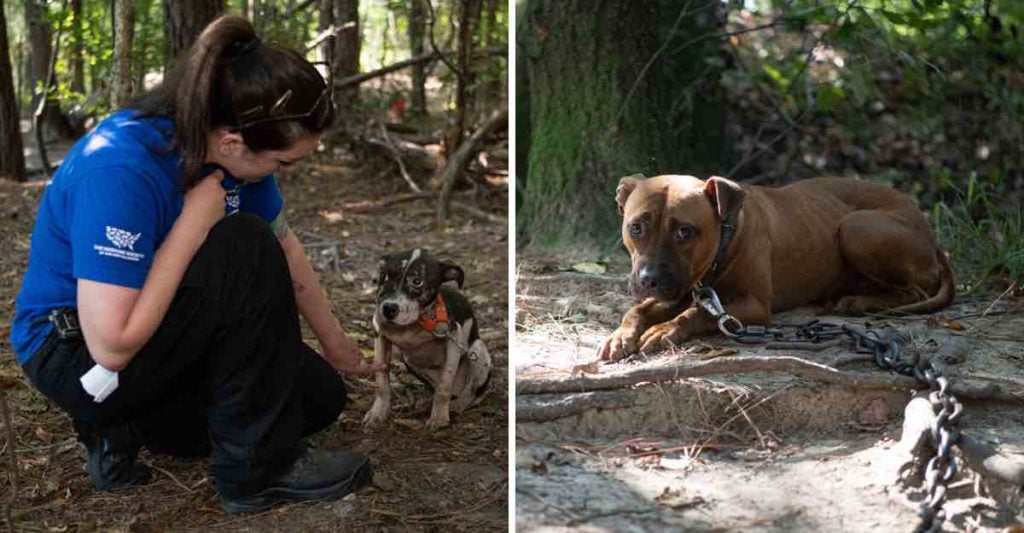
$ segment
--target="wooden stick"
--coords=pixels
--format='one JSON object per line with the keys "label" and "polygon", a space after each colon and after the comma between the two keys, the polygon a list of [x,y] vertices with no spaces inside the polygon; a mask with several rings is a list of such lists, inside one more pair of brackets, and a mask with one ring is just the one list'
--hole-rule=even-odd
{"label": "wooden stick", "polygon": [[414,193],[422,193],[422,189],[418,186],[409,174],[403,161],[402,156],[397,147],[396,147],[388,134],[383,121],[377,121],[384,141],[384,145],[391,154],[398,164],[401,175]]}
{"label": "wooden stick", "polygon": [[[582,392],[626,388],[642,383],[658,383],[678,380],[684,378],[721,374],[745,374],[754,372],[777,373],[787,373],[821,382],[862,389],[917,389],[926,387],[912,377],[878,372],[871,373],[845,372],[826,365],[791,356],[729,356],[663,367],[639,369],[616,375],[590,377],[586,376],[560,380],[542,379],[520,379],[517,383],[517,395]],[[951,392],[961,398],[1000,400],[1019,404],[1024,400],[1018,392],[1011,391],[997,383],[957,379],[952,381]]]}
{"label": "wooden stick", "polygon": [[438,198],[437,209],[437,221],[439,226],[443,226],[447,219],[451,205],[451,196],[455,181],[472,156],[477,153],[482,143],[499,128],[507,124],[508,120],[508,112],[506,108],[496,112],[467,140],[456,150],[441,174],[443,186]]}
{"label": "wooden stick", "polygon": [[[368,80],[388,74],[395,71],[415,65],[429,62],[443,57],[443,53],[432,51],[421,55],[394,63],[373,71],[349,76],[335,82],[334,86],[336,90],[358,85]],[[478,55],[492,56],[505,54],[508,50],[501,48],[489,48],[478,51]]]}

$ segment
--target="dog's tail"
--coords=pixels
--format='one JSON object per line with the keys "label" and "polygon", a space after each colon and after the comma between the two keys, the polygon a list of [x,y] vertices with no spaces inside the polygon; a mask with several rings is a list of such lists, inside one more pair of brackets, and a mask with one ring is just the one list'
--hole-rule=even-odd
{"label": "dog's tail", "polygon": [[955,277],[945,252],[937,247],[936,252],[936,258],[941,268],[939,289],[934,295],[914,303],[886,310],[887,313],[898,314],[920,314],[929,313],[943,308],[951,304],[956,296]]}

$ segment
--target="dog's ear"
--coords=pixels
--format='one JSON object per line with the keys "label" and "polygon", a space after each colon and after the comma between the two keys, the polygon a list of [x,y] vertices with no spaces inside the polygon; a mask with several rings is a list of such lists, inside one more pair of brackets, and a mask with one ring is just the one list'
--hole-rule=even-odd
{"label": "dog's ear", "polygon": [[464,273],[463,269],[454,263],[440,262],[439,264],[442,274],[442,278],[444,282],[452,281],[456,281],[459,288],[463,288],[464,278]]}
{"label": "dog's ear", "polygon": [[709,198],[716,211],[719,218],[723,221],[729,216],[739,211],[742,206],[744,201],[745,193],[736,182],[718,176],[714,176],[707,179],[705,186],[705,193]]}
{"label": "dog's ear", "polygon": [[645,178],[643,174],[633,174],[633,175],[622,177],[616,189],[616,201],[620,215],[624,213],[624,206],[628,198],[639,183],[641,181]]}

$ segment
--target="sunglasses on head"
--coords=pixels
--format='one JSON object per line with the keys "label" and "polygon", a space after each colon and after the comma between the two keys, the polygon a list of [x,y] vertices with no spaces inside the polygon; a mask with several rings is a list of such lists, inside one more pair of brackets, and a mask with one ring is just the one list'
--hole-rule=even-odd
{"label": "sunglasses on head", "polygon": [[326,72],[326,76],[321,72],[321,68],[316,68],[323,78],[325,84],[323,90],[307,112],[302,113],[283,115],[274,115],[285,107],[293,95],[293,91],[289,89],[279,98],[275,102],[268,110],[265,117],[251,120],[244,119],[262,114],[264,106],[260,105],[241,113],[239,117],[242,121],[235,127],[240,130],[261,124],[303,119],[314,116],[326,100],[327,104],[319,113],[325,113],[334,107],[333,94],[333,81],[331,65],[325,61],[310,62],[315,67],[322,67]]}

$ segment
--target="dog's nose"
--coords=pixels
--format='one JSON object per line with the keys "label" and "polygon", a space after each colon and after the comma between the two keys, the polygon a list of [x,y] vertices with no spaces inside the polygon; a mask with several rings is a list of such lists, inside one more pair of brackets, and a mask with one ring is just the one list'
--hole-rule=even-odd
{"label": "dog's nose", "polygon": [[657,275],[654,268],[648,267],[643,267],[640,271],[638,277],[641,287],[648,290],[657,288]]}
{"label": "dog's nose", "polygon": [[399,304],[392,302],[387,302],[382,305],[382,312],[385,318],[390,320],[396,317],[399,312]]}

